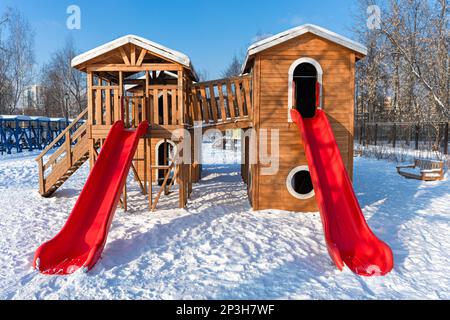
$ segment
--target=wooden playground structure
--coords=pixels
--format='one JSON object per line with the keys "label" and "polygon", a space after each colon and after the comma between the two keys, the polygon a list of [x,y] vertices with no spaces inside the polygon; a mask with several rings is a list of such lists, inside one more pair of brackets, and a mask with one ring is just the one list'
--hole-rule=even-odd
{"label": "wooden playground structure", "polygon": [[[353,166],[354,89],[355,63],[366,55],[365,47],[318,26],[304,25],[256,43],[249,48],[241,76],[199,83],[189,58],[183,54],[137,36],[125,36],[87,52],[73,59],[72,66],[87,73],[88,107],[38,156],[40,194],[49,197],[87,160],[92,168],[114,121],[123,120],[127,128],[135,128],[143,121],[148,121],[149,127],[146,135],[141,139],[131,168],[143,194],[147,195],[150,209],[155,211],[159,198],[176,183],[178,184],[179,206],[184,209],[192,191],[192,184],[201,180],[201,164],[192,152],[191,163],[184,163],[178,151],[187,137],[180,133],[174,138],[173,133],[181,129],[193,136],[194,130],[199,128],[203,131],[214,128],[223,132],[232,129],[253,130],[257,134],[256,151],[269,142],[259,138],[261,129],[279,130],[280,142],[280,169],[277,175],[268,176],[263,174],[264,164],[249,162],[250,143],[248,137],[242,139],[242,177],[248,188],[249,199],[254,209],[277,209],[308,212],[317,210],[304,152],[298,136],[298,132],[289,115],[289,109],[302,107],[313,115],[317,108],[323,109],[328,115],[349,175],[352,176]],[[127,189],[125,184],[121,204],[127,209]],[[55,145],[59,145],[55,152],[50,154]],[[153,190],[157,184],[161,185],[159,190]]]}

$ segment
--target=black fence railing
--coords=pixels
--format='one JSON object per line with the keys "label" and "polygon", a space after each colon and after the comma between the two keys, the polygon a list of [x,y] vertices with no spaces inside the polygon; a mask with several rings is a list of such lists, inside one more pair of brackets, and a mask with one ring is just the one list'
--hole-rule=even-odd
{"label": "black fence railing", "polygon": [[387,146],[395,148],[399,147],[401,148],[415,150],[424,150],[438,152],[447,155],[449,154],[449,122],[433,123],[404,123],[385,122],[373,123],[358,121],[355,124],[355,142],[363,146],[367,146],[371,145],[378,146]]}

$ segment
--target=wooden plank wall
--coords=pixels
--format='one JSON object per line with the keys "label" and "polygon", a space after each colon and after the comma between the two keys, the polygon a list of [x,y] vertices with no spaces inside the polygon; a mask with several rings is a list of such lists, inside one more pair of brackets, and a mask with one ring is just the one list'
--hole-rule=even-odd
{"label": "wooden plank wall", "polygon": [[350,175],[353,171],[353,145],[354,87],[354,72],[355,56],[351,51],[331,42],[310,34],[294,39],[262,52],[256,57],[254,70],[257,74],[254,79],[256,83],[255,89],[255,125],[258,131],[263,128],[280,130],[280,170],[277,176],[266,176],[260,175],[260,168],[253,168],[253,203],[256,210],[273,208],[285,210],[309,212],[318,210],[315,198],[307,200],[299,200],[290,195],[286,187],[286,179],[291,170],[300,165],[307,165],[306,159],[300,136],[296,125],[288,122],[288,71],[292,63],[301,57],[311,57],[321,64],[323,71],[323,108],[328,116],[345,164]]}

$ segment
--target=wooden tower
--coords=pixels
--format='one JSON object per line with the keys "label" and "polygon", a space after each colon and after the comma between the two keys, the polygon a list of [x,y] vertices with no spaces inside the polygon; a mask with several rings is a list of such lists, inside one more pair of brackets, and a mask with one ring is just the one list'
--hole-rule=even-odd
{"label": "wooden tower", "polygon": [[[320,108],[325,111],[331,124],[343,159],[349,174],[352,178],[353,169],[354,100],[355,96],[355,63],[366,55],[366,48],[355,42],[323,28],[312,25],[304,25],[260,41],[249,47],[243,71],[252,75],[253,89],[253,122],[257,135],[263,129],[278,129],[280,140],[279,173],[271,176],[262,174],[263,164],[247,165],[250,199],[255,210],[272,209],[307,212],[318,212],[302,143],[297,128],[290,119],[289,110],[297,105],[300,110],[305,110],[304,116],[313,116],[316,108]],[[258,147],[262,147],[259,140]]]}

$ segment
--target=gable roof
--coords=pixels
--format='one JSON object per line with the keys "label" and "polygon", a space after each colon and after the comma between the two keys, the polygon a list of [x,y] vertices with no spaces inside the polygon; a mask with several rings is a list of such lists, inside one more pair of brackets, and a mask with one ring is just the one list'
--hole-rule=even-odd
{"label": "gable roof", "polygon": [[189,57],[182,53],[168,48],[147,39],[134,35],[126,35],[88,51],[73,58],[71,64],[74,68],[88,61],[128,44],[133,44],[150,52],[158,55],[171,61],[178,63],[192,71],[194,77],[197,77]]}
{"label": "gable roof", "polygon": [[246,58],[242,67],[242,72],[244,72],[251,56],[292,39],[309,32],[330,41],[338,44],[363,55],[367,55],[367,49],[364,45],[324,28],[311,24],[305,24],[272,36],[252,44],[248,49]]}

